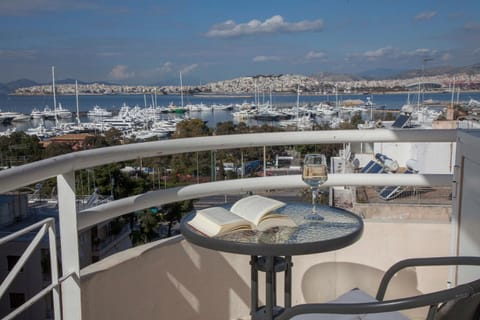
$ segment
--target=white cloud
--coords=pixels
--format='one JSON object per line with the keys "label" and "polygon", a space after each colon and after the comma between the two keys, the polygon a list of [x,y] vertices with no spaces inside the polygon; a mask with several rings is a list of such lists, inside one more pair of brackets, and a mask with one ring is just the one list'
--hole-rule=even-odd
{"label": "white cloud", "polygon": [[436,16],[437,14],[437,12],[435,11],[430,11],[428,12],[424,12],[417,14],[414,18],[414,20],[420,21],[429,20]]}
{"label": "white cloud", "polygon": [[319,51],[311,51],[307,53],[305,57],[307,59],[323,59],[327,57],[326,53]]}
{"label": "white cloud", "polygon": [[391,46],[387,46],[375,50],[371,50],[361,53],[355,53],[350,55],[348,59],[353,59],[357,61],[382,61],[396,59],[415,59],[421,62],[421,58],[431,58],[440,59],[442,53],[435,49],[422,48],[418,48],[413,50],[408,51],[395,48]]}
{"label": "white cloud", "polygon": [[117,65],[110,71],[109,76],[111,79],[118,80],[124,80],[132,77],[136,74],[133,72],[128,72],[128,66],[122,65]]}
{"label": "white cloud", "polygon": [[192,72],[196,69],[198,68],[198,64],[193,64],[186,66],[179,71],[183,73],[181,74],[187,74]]}
{"label": "white cloud", "polygon": [[164,63],[159,69],[161,72],[168,73],[172,71],[172,66],[173,66],[172,62],[168,61]]}
{"label": "white cloud", "polygon": [[277,56],[257,56],[252,59],[253,62],[263,62],[274,61],[278,61],[281,59]]}
{"label": "white cloud", "polygon": [[412,51],[407,52],[403,52],[402,55],[408,56],[423,57],[432,57],[436,55],[437,55],[438,51],[433,49],[421,48],[419,48]]}
{"label": "white cloud", "polygon": [[324,25],[323,20],[319,19],[311,21],[289,22],[284,21],[283,17],[279,15],[275,15],[268,19],[262,22],[262,21],[255,19],[248,22],[238,24],[232,20],[228,20],[222,23],[213,25],[210,30],[206,34],[206,36],[211,37],[229,38],[256,34],[260,34],[290,32],[295,32],[318,31],[322,30]]}
{"label": "white cloud", "polygon": [[441,55],[440,60],[444,62],[446,62],[452,60],[452,54],[450,53],[445,53]]}
{"label": "white cloud", "polygon": [[396,50],[392,47],[391,46],[387,46],[387,47],[380,48],[376,50],[368,51],[364,52],[363,55],[365,57],[368,59],[373,60],[387,56],[391,56],[395,54]]}

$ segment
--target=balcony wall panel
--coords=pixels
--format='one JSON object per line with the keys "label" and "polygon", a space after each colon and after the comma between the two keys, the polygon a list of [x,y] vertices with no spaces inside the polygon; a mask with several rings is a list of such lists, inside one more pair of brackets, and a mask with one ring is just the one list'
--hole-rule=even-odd
{"label": "balcony wall panel", "polygon": [[[189,244],[180,235],[173,238],[130,249],[109,257],[82,270],[82,298],[84,319],[220,319],[249,319],[250,287],[249,257],[212,251]],[[366,220],[364,234],[358,242],[347,248],[333,252],[294,257],[292,299],[293,304],[329,300],[354,287],[359,287],[374,295],[383,272],[392,264],[404,258],[448,255],[450,251],[450,238],[451,228],[449,223],[387,222]],[[395,294],[423,292],[447,287],[448,271],[445,267],[432,272],[422,268],[411,270],[399,277],[394,288]],[[264,275],[260,274],[260,295],[263,299],[264,285]],[[418,312],[413,311],[408,314],[415,319],[420,318]],[[283,281],[279,275],[278,289],[283,291]],[[280,294],[278,300],[281,305],[284,297]]]}

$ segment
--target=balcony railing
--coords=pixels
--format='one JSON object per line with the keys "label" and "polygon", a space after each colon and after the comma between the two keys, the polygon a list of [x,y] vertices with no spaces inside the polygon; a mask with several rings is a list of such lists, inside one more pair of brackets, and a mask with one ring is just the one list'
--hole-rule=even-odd
{"label": "balcony railing", "polygon": [[[249,191],[292,189],[298,189],[307,187],[298,175],[252,178],[205,183],[149,192],[114,201],[81,211],[78,216],[75,198],[75,171],[105,164],[141,158],[162,156],[186,152],[282,145],[319,144],[327,144],[357,142],[455,142],[457,138],[457,130],[353,130],[337,131],[289,132],[203,137],[171,140],[133,144],[76,152],[28,164],[0,172],[0,194],[53,177],[57,178],[62,273],[62,314],[67,319],[80,319],[82,314],[79,259],[78,244],[78,231],[130,212],[181,200],[196,198],[227,193],[241,193]],[[446,174],[379,175],[359,174],[332,174],[324,186],[386,186],[390,185],[427,187],[434,186],[449,186],[452,182],[452,175]],[[54,313],[59,318],[59,310]]]}

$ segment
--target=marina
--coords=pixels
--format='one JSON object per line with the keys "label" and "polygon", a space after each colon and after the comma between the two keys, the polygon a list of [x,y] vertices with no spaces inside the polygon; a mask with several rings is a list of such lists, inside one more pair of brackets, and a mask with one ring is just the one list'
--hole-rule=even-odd
{"label": "marina", "polygon": [[410,94],[356,95],[326,96],[310,95],[276,95],[266,99],[265,97],[194,95],[183,97],[174,95],[151,97],[151,103],[147,105],[148,98],[144,95],[121,95],[81,96],[78,100],[78,108],[75,96],[57,96],[58,107],[50,107],[52,98],[47,96],[0,96],[0,134],[7,135],[16,131],[24,131],[28,134],[34,134],[42,138],[74,132],[101,132],[113,128],[120,130],[128,137],[134,137],[138,140],[153,138],[166,138],[175,131],[176,124],[182,120],[195,118],[203,120],[210,128],[215,128],[218,123],[231,121],[236,124],[243,122],[250,126],[266,124],[283,128],[292,128],[296,130],[311,130],[315,124],[326,125],[335,129],[343,122],[348,121],[355,115],[359,116],[369,125],[378,120],[384,120],[387,115],[395,119],[405,111],[406,106],[411,106],[412,118],[430,122],[445,113],[446,106],[452,102],[474,112],[480,97],[480,92],[464,93],[461,100],[458,94],[454,102],[451,93],[424,93],[424,100],[421,104],[410,101]]}

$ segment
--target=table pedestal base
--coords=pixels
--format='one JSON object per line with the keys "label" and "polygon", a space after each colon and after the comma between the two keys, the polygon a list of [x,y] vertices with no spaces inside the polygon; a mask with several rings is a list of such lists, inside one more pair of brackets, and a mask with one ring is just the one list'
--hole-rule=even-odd
{"label": "table pedestal base", "polygon": [[[252,320],[271,320],[278,315],[286,308],[291,308],[291,269],[292,267],[291,256],[280,257],[274,256],[251,256],[251,311]],[[276,272],[285,272],[284,277],[284,307],[277,306],[276,299]],[[258,271],[265,272],[265,298],[266,303],[265,306],[259,307],[258,302]]]}
{"label": "table pedestal base", "polygon": [[[251,319],[254,320],[268,320],[272,319],[272,318],[267,311],[265,306],[261,306],[252,316]],[[284,308],[279,306],[273,306],[273,310],[272,314],[273,318],[281,314],[284,310]]]}

